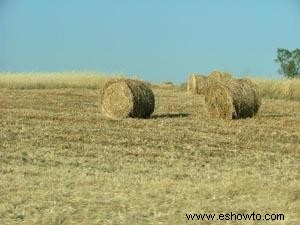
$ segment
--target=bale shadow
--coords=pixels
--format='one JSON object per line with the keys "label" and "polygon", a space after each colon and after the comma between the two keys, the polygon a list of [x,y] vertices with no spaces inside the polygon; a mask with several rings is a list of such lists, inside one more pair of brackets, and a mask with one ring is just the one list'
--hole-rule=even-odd
{"label": "bale shadow", "polygon": [[152,115],[151,118],[151,119],[164,118],[178,118],[187,117],[191,114],[187,113],[163,113],[161,114]]}

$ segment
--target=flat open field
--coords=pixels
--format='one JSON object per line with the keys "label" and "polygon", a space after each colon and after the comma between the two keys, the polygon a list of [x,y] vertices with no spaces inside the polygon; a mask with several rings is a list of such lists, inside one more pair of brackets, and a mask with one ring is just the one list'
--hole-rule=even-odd
{"label": "flat open field", "polygon": [[[19,90],[0,88],[0,224],[43,224],[47,225],[70,224],[130,224],[134,225],[149,224],[292,224],[299,224],[300,186],[299,170],[300,136],[300,101],[263,99],[262,106],[256,118],[228,121],[210,120],[205,109],[203,97],[190,95],[176,87],[161,88],[155,86],[156,105],[152,119],[127,119],[120,121],[107,120],[100,112],[100,92],[96,89],[65,88],[59,89]],[[284,221],[187,221],[186,213],[236,213],[284,214]]]}

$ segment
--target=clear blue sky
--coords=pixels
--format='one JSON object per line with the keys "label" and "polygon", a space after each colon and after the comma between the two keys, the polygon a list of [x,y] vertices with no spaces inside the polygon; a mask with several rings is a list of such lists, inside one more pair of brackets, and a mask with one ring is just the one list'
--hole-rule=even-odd
{"label": "clear blue sky", "polygon": [[300,47],[300,0],[122,0],[0,0],[0,71],[22,72],[35,71],[41,72],[64,71],[96,71],[112,73],[123,73],[131,75],[137,75],[144,79],[157,82],[170,80],[176,82],[183,82],[190,72],[207,73],[215,69],[232,72],[238,76],[251,75],[269,77],[281,77],[277,73],[278,65],[274,62],[277,47],[292,49]]}

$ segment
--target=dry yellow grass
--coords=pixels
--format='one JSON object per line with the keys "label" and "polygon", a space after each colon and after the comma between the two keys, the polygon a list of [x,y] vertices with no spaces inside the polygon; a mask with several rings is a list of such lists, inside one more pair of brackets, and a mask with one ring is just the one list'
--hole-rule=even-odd
{"label": "dry yellow grass", "polygon": [[121,77],[124,75],[111,75],[98,73],[88,72],[65,72],[61,73],[0,73],[0,88],[17,89],[50,89],[73,88],[80,88],[97,89],[101,88],[106,81],[112,77]]}
{"label": "dry yellow grass", "polygon": [[254,80],[258,85],[260,87],[261,93],[263,97],[278,99],[300,100],[300,79],[292,79],[272,80],[267,80],[258,79]]}
{"label": "dry yellow grass", "polygon": [[[200,224],[201,220],[194,223],[186,219],[185,213],[284,213],[285,221],[274,221],[268,223],[295,225],[299,223],[299,185],[300,101],[265,99],[256,118],[228,121],[208,120],[203,97],[198,95],[188,95],[185,90],[155,87],[154,91],[156,96],[156,108],[152,119],[127,119],[120,121],[108,121],[100,112],[99,91],[91,89],[51,89],[29,90],[0,89],[0,225],[21,224],[31,225],[83,224],[129,224],[133,225],[148,224]],[[227,221],[231,224],[264,224],[264,221]],[[216,224],[221,222],[203,221],[203,224]]]}

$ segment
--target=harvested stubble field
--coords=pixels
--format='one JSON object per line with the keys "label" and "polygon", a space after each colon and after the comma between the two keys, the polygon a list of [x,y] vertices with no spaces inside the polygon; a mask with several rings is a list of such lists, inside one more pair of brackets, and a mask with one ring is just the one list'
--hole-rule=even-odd
{"label": "harvested stubble field", "polygon": [[[285,221],[272,221],[267,224],[298,224],[299,220],[300,186],[299,176],[300,116],[300,102],[296,101],[264,98],[259,112],[255,118],[227,121],[209,119],[205,109],[203,96],[188,94],[177,87],[167,88],[157,86],[153,89],[156,97],[156,106],[152,119],[127,119],[119,121],[107,120],[101,113],[99,90],[79,88],[45,89],[14,89],[0,88],[0,224],[122,224],[221,224],[227,222],[197,221],[187,221],[186,213],[284,213]],[[226,221],[230,224],[264,224],[264,221]]]}

